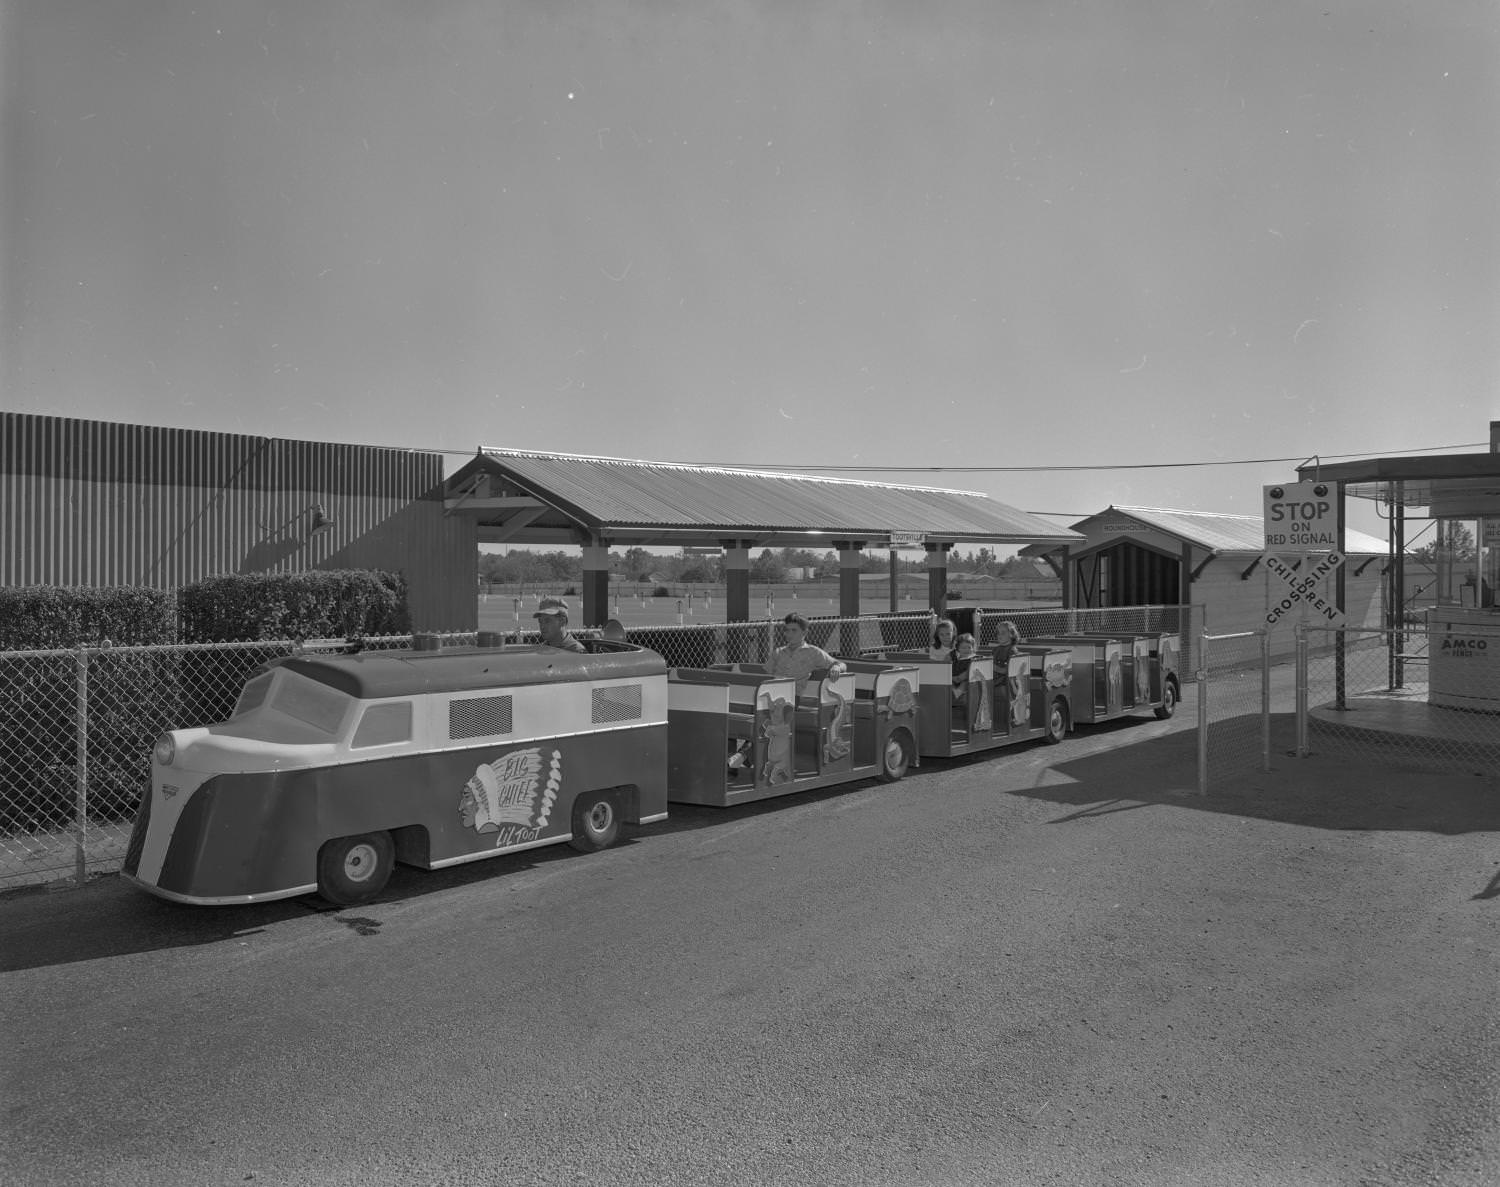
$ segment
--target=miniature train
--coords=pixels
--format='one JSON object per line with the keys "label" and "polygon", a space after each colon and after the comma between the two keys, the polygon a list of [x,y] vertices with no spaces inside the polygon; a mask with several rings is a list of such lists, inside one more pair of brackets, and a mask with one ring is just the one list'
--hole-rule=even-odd
{"label": "miniature train", "polygon": [[192,905],[240,904],[316,893],[341,906],[367,901],[383,890],[396,862],[433,869],[560,842],[588,852],[615,844],[623,824],[646,825],[666,819],[670,802],[726,806],[863,779],[899,780],[924,757],[954,757],[1036,739],[1060,743],[1073,726],[1147,709],[1170,717],[1180,694],[1174,634],[1051,637],[1019,646],[997,675],[991,657],[972,659],[955,684],[953,664],[916,651],[846,661],[842,674],[816,673],[803,689],[752,664],[671,669],[657,652],[613,638],[588,639],[582,655],[532,644],[291,657],[249,678],[227,722],[165,733],[154,747],[151,782],[130,838],[121,876],[151,894]]}

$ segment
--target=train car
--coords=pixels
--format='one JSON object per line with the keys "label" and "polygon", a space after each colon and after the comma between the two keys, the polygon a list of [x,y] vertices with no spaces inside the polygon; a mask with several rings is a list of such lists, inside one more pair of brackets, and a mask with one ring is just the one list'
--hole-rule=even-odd
{"label": "train car", "polygon": [[1070,648],[1018,648],[998,680],[992,656],[975,656],[955,686],[953,661],[932,659],[926,652],[889,652],[887,662],[912,665],[919,675],[917,736],[920,754],[925,757],[954,757],[1038,739],[1057,744],[1064,738],[1070,723],[1069,698],[1071,693]]}
{"label": "train car", "polygon": [[122,872],[126,880],[159,897],[192,904],[238,904],[316,893],[341,906],[366,901],[382,890],[396,862],[432,869],[561,842],[589,852],[615,843],[622,823],[645,824],[667,817],[667,673],[659,654],[630,643],[595,638],[583,655],[543,646],[471,647],[290,658],[249,679],[228,722],[165,733],[154,748],[151,783],[135,823]]}
{"label": "train car", "polygon": [[668,794],[671,801],[723,807],[871,777],[898,781],[918,759],[915,686],[919,675],[911,665],[848,659],[840,677],[816,673],[799,699],[795,679],[770,676],[761,665],[724,665],[708,669],[676,668],[669,674],[669,731]]}
{"label": "train car", "polygon": [[1175,635],[1167,632],[1119,633],[1106,634],[1078,633],[1026,640],[1029,645],[1068,648],[1072,657],[1071,702],[1074,725],[1101,722],[1149,708],[1160,719],[1171,718],[1180,699],[1180,679],[1177,669],[1177,645]]}

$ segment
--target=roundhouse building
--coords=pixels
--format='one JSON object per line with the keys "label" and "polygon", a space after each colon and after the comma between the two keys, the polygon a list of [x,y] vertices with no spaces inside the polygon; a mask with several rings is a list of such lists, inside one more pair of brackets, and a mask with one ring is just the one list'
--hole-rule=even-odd
{"label": "roundhouse building", "polygon": [[[1082,607],[1189,604],[1202,608],[1203,621],[1212,634],[1227,634],[1264,627],[1268,608],[1287,591],[1284,583],[1267,572],[1260,559],[1265,550],[1261,516],[1112,505],[1103,511],[1070,524],[1085,540],[1065,550],[1051,549],[1044,553],[1062,575],[1071,606]],[[1346,626],[1379,628],[1384,622],[1383,581],[1389,555],[1386,541],[1346,528]],[[1293,623],[1301,617],[1296,609],[1273,628],[1272,654],[1281,657],[1294,651]],[[1319,582],[1320,592],[1333,601],[1333,576]]]}

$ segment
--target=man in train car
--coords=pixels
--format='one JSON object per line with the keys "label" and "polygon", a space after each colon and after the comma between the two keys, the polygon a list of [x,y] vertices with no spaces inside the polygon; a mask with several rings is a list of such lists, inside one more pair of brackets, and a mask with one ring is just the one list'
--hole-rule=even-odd
{"label": "man in train car", "polygon": [[806,641],[807,621],[802,615],[794,612],[786,616],[782,625],[786,645],[775,650],[769,669],[771,676],[796,678],[796,693],[799,698],[805,695],[812,671],[826,667],[832,676],[842,675],[846,668],[841,660],[822,649]]}
{"label": "man in train car", "polygon": [[570,633],[567,628],[569,619],[566,603],[558,598],[547,597],[541,600],[533,616],[537,619],[542,644],[570,652],[583,653],[586,649],[582,642]]}

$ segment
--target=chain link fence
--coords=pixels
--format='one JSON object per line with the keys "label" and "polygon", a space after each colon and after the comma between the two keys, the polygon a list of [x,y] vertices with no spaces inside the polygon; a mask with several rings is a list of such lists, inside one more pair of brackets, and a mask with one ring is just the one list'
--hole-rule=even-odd
{"label": "chain link fence", "polygon": [[[116,868],[122,859],[141,795],[149,785],[152,745],[161,732],[226,720],[248,675],[264,664],[296,653],[334,653],[359,648],[390,648],[410,645],[411,635],[359,640],[287,641],[159,646],[90,647],[61,650],[0,652],[0,888],[53,881],[70,875],[81,882],[90,872]],[[443,636],[455,642],[474,642],[471,635]]]}
{"label": "chain link fence", "polygon": [[1213,635],[1203,632],[1199,638],[1197,682],[1198,760],[1198,792],[1206,795],[1214,780],[1228,780],[1246,772],[1270,769],[1270,733],[1273,704],[1279,702],[1286,713],[1294,710],[1294,664],[1287,662],[1273,666],[1268,630]]}
{"label": "chain link fence", "polygon": [[1369,754],[1373,746],[1388,758],[1430,769],[1495,773],[1500,764],[1500,665],[1492,666],[1486,657],[1500,654],[1500,629],[1467,628],[1460,634],[1430,638],[1423,626],[1406,626],[1399,631],[1307,627],[1301,665],[1302,706],[1298,714],[1298,753]]}

